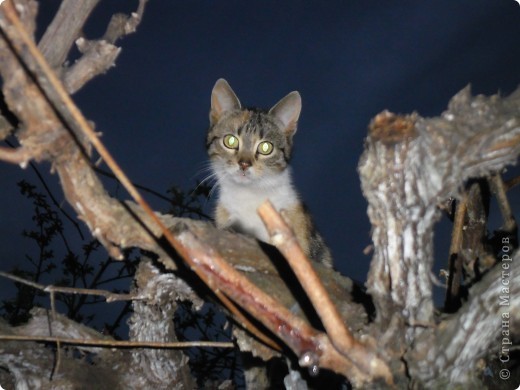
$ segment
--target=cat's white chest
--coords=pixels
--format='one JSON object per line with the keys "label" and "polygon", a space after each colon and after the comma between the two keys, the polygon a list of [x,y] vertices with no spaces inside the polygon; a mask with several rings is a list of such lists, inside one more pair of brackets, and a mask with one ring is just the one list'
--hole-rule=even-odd
{"label": "cat's white chest", "polygon": [[245,186],[235,183],[228,183],[220,186],[219,206],[223,207],[226,211],[228,215],[228,220],[225,227],[231,227],[240,232],[251,235],[264,242],[270,242],[269,237],[265,226],[257,213],[258,207],[264,202],[269,199],[277,210],[284,209],[288,209],[295,206],[299,202],[298,197],[291,183],[288,173],[266,186]]}

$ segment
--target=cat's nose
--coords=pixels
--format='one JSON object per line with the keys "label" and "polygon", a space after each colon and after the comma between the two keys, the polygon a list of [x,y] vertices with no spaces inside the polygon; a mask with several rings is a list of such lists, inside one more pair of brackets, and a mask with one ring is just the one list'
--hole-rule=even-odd
{"label": "cat's nose", "polygon": [[250,161],[244,160],[240,160],[238,163],[241,170],[245,172],[248,168],[252,165]]}

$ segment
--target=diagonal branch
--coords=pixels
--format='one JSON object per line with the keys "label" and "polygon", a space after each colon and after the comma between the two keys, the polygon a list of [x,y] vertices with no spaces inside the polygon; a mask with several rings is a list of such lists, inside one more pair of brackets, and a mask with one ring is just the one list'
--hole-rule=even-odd
{"label": "diagonal branch", "polygon": [[463,265],[463,259],[461,253],[463,237],[463,226],[467,210],[468,194],[464,193],[460,202],[457,202],[455,211],[454,224],[452,231],[452,236],[449,253],[447,289],[445,299],[445,312],[454,312],[460,307],[460,291],[462,279]]}
{"label": "diagonal branch", "polygon": [[[211,248],[206,246],[187,226],[178,225],[176,234],[184,245],[190,256],[194,260],[195,266],[208,275],[207,280],[208,284],[213,290],[220,289],[227,295],[288,345],[300,359],[300,365],[326,368],[346,376],[356,385],[360,385],[381,376],[390,383],[392,379],[385,365],[369,352],[352,347],[348,353],[348,358],[340,353],[328,336],[315,330],[304,321],[294,315],[276,300],[261,290],[237,272],[234,268],[221,258],[220,254]],[[363,367],[361,371],[357,366]]]}
{"label": "diagonal branch", "polygon": [[42,54],[48,61],[51,68],[59,71],[66,59],[74,42],[81,33],[84,25],[86,21],[100,0],[84,0],[80,1],[74,0],[63,0],[53,20],[47,28],[38,45],[38,47]]}
{"label": "diagonal branch", "polygon": [[504,359],[509,359],[503,348],[509,348],[514,338],[518,337],[518,332],[514,325],[520,318],[520,250],[513,256],[508,249],[503,255],[499,263],[480,282],[471,288],[469,301],[455,314],[441,323],[434,334],[425,333],[416,340],[416,347],[408,353],[407,360],[415,363],[410,366],[412,375],[423,378],[427,383],[442,379],[451,384],[464,380],[473,370],[476,360],[489,354],[490,350],[499,350],[499,358]]}
{"label": "diagonal branch", "polygon": [[392,377],[386,364],[364,345],[357,341],[346,327],[335,306],[307,257],[298,243],[294,233],[268,200],[257,210],[265,225],[273,243],[281,252],[288,262],[309,298],[322,321],[326,331],[332,343],[341,354],[348,358],[361,370],[371,377],[385,377],[389,383]]}

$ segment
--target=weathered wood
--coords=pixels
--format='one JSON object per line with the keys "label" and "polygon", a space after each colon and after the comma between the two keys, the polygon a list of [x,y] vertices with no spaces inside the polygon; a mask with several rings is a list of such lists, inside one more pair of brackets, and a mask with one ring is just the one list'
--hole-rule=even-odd
{"label": "weathered wood", "polygon": [[[377,316],[376,320],[383,339],[389,342],[384,346],[389,359],[398,360],[406,349],[414,359],[403,359],[409,372],[417,379],[431,381],[432,377],[426,377],[428,354],[440,357],[437,362],[444,361],[441,357],[451,339],[431,337],[428,343],[417,345],[417,339],[440,329],[436,324],[432,294],[431,272],[433,264],[433,228],[441,213],[437,206],[449,197],[456,197],[466,179],[491,175],[507,165],[515,163],[520,152],[520,89],[507,98],[472,96],[468,87],[452,98],[447,111],[439,117],[426,119],[417,115],[399,116],[386,112],[379,114],[372,122],[359,168],[363,192],[369,203],[368,212],[373,228],[374,255],[371,263],[367,287],[374,300]],[[490,346],[498,334],[496,324],[491,315],[480,319],[479,331],[484,327],[491,331],[478,336],[477,328],[461,324],[467,338],[478,337],[479,346]],[[459,365],[466,368],[474,367],[484,348],[475,349],[475,355]],[[467,378],[453,374],[450,379],[462,382]],[[447,364],[441,365],[446,375],[459,371],[449,371]],[[496,287],[488,286],[487,294],[496,291]],[[407,371],[396,367],[396,374]],[[472,290],[484,295],[483,290]],[[483,311],[474,305],[473,310]]]}
{"label": "weathered wood", "polygon": [[[143,261],[140,265],[135,277],[136,283],[136,289],[144,300],[133,300],[133,313],[128,322],[129,328],[129,336],[130,340],[153,341],[177,341],[173,320],[177,305],[177,300],[184,299],[195,303],[198,307],[202,306],[202,302],[184,282],[171,274],[164,274],[149,261]],[[192,389],[196,387],[188,365],[188,359],[180,350],[164,349],[145,349],[137,353],[131,354],[131,364],[127,372],[134,382],[129,386],[136,388],[165,388]]]}
{"label": "weathered wood", "polygon": [[86,0],[82,1],[70,0],[63,0],[59,8],[57,13],[46,30],[38,45],[40,50],[49,63],[50,66],[60,73],[74,42],[82,33],[83,26],[94,9],[101,0]]}
{"label": "weathered wood", "polygon": [[[428,329],[414,341],[416,346],[405,355],[411,377],[418,378],[429,388],[440,388],[450,384],[461,383],[473,388],[479,388],[481,384],[476,377],[475,372],[478,360],[493,351],[493,355],[498,356],[507,353],[506,359],[511,359],[513,341],[520,336],[520,330],[516,325],[520,320],[520,251],[514,257],[509,253],[505,253],[498,266],[493,269],[476,285],[469,292],[470,299],[458,312],[439,323],[436,327]],[[501,351],[504,347],[508,351]]]}

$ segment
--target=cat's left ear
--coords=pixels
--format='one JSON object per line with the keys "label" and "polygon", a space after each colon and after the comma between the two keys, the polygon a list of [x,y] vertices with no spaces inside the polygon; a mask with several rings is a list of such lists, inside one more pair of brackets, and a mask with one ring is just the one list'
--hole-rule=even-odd
{"label": "cat's left ear", "polygon": [[283,129],[287,136],[293,136],[296,131],[297,127],[297,123],[300,115],[302,104],[301,97],[298,91],[293,91],[286,96],[282,99],[274,106],[270,109],[269,113],[281,121],[284,127]]}
{"label": "cat's left ear", "polygon": [[238,98],[228,83],[225,79],[221,78],[216,83],[212,91],[211,99],[210,122],[212,125],[216,123],[224,113],[228,111],[240,109],[241,108],[241,104]]}

